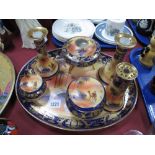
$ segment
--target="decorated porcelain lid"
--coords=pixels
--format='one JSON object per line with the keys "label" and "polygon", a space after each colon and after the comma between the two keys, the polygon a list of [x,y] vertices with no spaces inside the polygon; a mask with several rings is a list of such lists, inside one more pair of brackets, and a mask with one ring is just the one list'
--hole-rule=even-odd
{"label": "decorated porcelain lid", "polygon": [[68,53],[73,56],[80,57],[88,57],[92,56],[96,53],[97,47],[97,46],[96,42],[92,39],[88,37],[80,36],[76,37],[74,37],[69,40],[64,47],[65,47]]}
{"label": "decorated porcelain lid", "polygon": [[42,86],[43,82],[42,78],[38,75],[26,75],[22,77],[20,83],[20,87],[24,92],[31,93],[36,91]]}
{"label": "decorated porcelain lid", "polygon": [[101,83],[95,79],[90,77],[80,77],[80,78],[72,82],[69,86],[68,91],[69,97],[71,100],[77,107],[82,108],[94,108],[102,102],[105,96],[105,92],[103,87]]}
{"label": "decorated porcelain lid", "polygon": [[128,80],[133,80],[138,76],[138,72],[136,68],[136,67],[131,64],[126,62],[121,62],[123,63],[119,63],[116,67],[116,71],[117,75],[123,79]]}

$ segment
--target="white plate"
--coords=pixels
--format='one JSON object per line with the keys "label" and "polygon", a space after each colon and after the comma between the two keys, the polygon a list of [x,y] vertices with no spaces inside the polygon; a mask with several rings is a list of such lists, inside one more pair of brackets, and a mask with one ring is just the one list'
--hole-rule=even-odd
{"label": "white plate", "polygon": [[[115,43],[114,36],[107,35],[105,31],[106,26],[106,22],[103,22],[101,23],[96,26],[95,35],[98,39],[104,42],[109,44],[116,45]],[[124,27],[121,31],[123,33],[129,34],[133,36],[133,33],[129,27],[125,26]]]}
{"label": "white plate", "polygon": [[95,27],[93,23],[89,20],[83,20],[85,19],[80,20],[76,19],[77,20],[63,19],[58,19],[60,20],[56,20],[53,24],[52,29],[52,33],[54,37],[58,40],[62,42],[66,42],[69,39],[76,36],[82,36],[93,37],[93,35],[95,31]]}

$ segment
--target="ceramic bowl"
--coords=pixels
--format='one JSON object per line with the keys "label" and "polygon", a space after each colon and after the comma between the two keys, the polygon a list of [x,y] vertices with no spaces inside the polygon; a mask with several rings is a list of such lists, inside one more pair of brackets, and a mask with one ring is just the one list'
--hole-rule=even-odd
{"label": "ceramic bowl", "polygon": [[29,99],[35,99],[39,97],[45,92],[46,88],[46,84],[41,77],[42,76],[40,76],[37,74],[34,74],[30,75],[25,75],[20,78],[20,83],[19,87],[20,91],[19,91],[22,96]]}
{"label": "ceramic bowl", "polygon": [[72,81],[68,87],[67,91],[66,102],[69,109],[73,114],[79,118],[85,119],[89,119],[95,117],[101,113],[103,109],[103,106],[106,100],[105,90],[103,86],[100,82],[93,78],[89,77],[81,77],[76,80]]}

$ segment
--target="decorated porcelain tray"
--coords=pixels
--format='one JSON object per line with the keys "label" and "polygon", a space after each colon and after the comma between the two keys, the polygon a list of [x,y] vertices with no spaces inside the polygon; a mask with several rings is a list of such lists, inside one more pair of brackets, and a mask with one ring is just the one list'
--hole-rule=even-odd
{"label": "decorated porcelain tray", "polygon": [[125,93],[124,100],[125,104],[124,108],[120,111],[115,113],[111,113],[103,110],[98,116],[91,119],[81,119],[73,115],[68,109],[66,102],[66,97],[67,89],[71,81],[75,80],[81,76],[90,77],[100,80],[98,78],[98,70],[101,66],[106,64],[107,62],[111,60],[111,57],[107,55],[101,54],[100,58],[93,66],[85,67],[74,67],[72,71],[69,74],[69,65],[65,61],[61,54],[62,50],[57,48],[56,50],[50,51],[49,54],[50,56],[55,57],[59,64],[59,72],[49,80],[46,81],[47,86],[47,90],[45,91],[44,95],[38,98],[33,101],[29,101],[20,95],[19,90],[19,79],[25,72],[26,68],[31,68],[31,64],[35,61],[35,58],[29,61],[21,70],[17,78],[16,85],[16,91],[17,97],[21,105],[30,115],[38,120],[43,123],[53,127],[65,130],[76,131],[83,131],[94,130],[108,127],[118,123],[128,116],[132,111],[136,105],[138,93],[137,88],[135,81],[132,82],[128,88]]}
{"label": "decorated porcelain tray", "polygon": [[1,114],[8,103],[9,100],[12,94],[14,88],[15,78],[15,73],[13,65],[9,58],[5,55],[0,52],[0,114]]}
{"label": "decorated porcelain tray", "polygon": [[153,123],[155,120],[155,96],[151,91],[149,87],[149,83],[153,77],[154,75],[155,77],[155,66],[151,69],[149,69],[141,64],[139,61],[139,57],[141,53],[142,48],[135,48],[137,49],[133,49],[130,54],[130,60],[132,64],[136,67],[139,73],[137,78],[139,83],[139,87],[140,86],[144,101],[149,117],[151,122]]}

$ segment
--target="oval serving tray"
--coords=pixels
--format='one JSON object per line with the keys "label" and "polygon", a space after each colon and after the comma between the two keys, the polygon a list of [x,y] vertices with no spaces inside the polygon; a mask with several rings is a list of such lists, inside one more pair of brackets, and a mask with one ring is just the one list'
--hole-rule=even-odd
{"label": "oval serving tray", "polygon": [[26,68],[31,68],[31,65],[36,58],[31,59],[27,64],[25,64],[19,73],[16,83],[16,94],[19,101],[22,106],[31,116],[35,118],[41,122],[50,126],[64,130],[75,131],[83,131],[94,130],[108,127],[118,123],[128,116],[132,111],[136,105],[138,93],[137,88],[135,81],[131,83],[125,94],[124,100],[125,104],[124,108],[120,111],[116,113],[111,113],[103,110],[103,112],[98,116],[92,119],[83,120],[76,117],[69,111],[66,105],[66,94],[67,88],[71,81],[81,76],[89,76],[98,79],[97,74],[98,69],[112,59],[110,56],[102,54],[99,61],[92,66],[82,68],[74,67],[70,75],[68,72],[69,66],[61,55],[61,49],[55,49],[57,50],[50,51],[49,54],[50,55],[57,58],[55,59],[59,62],[60,70],[57,74],[50,79],[51,80],[46,81],[47,85],[47,89],[44,95],[37,99],[32,102],[27,100],[19,94],[19,79],[24,73]]}
{"label": "oval serving tray", "polygon": [[11,61],[7,56],[0,52],[0,115],[3,112],[8,103],[13,91],[15,82],[15,72],[14,67]]}

